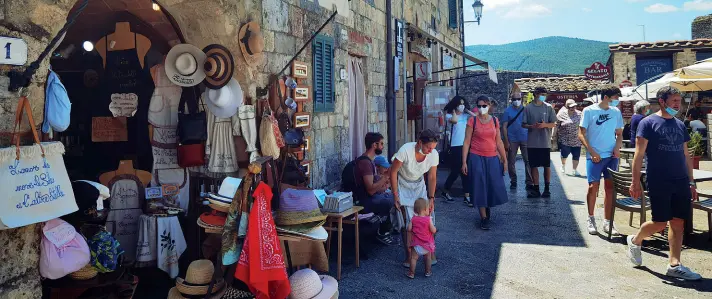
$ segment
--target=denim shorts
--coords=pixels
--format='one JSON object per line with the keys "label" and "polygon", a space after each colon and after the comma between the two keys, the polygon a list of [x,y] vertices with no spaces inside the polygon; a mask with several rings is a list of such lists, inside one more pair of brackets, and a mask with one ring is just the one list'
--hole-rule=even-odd
{"label": "denim shorts", "polygon": [[619,159],[614,157],[608,157],[601,159],[599,163],[594,163],[591,159],[587,159],[587,166],[586,164],[588,182],[591,183],[596,182],[600,182],[601,176],[605,179],[611,178],[611,174],[608,170],[609,168],[617,171]]}
{"label": "denim shorts", "polygon": [[581,151],[581,147],[572,147],[561,144],[559,144],[562,159],[563,158],[568,158],[569,154],[571,154],[572,158],[572,160],[574,160],[578,161],[580,157]]}

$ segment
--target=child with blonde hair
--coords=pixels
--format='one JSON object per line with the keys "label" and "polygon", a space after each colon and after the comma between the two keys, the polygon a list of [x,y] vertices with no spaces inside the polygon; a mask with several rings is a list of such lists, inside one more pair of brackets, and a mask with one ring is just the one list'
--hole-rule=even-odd
{"label": "child with blonde hair", "polygon": [[425,268],[425,276],[429,278],[432,274],[431,269],[431,253],[435,251],[434,236],[437,230],[431,221],[430,214],[430,210],[427,203],[424,198],[418,198],[414,204],[414,210],[415,214],[408,225],[407,229],[412,235],[410,255],[410,268],[407,276],[412,279],[415,277],[415,272],[416,264],[420,256],[424,256]]}

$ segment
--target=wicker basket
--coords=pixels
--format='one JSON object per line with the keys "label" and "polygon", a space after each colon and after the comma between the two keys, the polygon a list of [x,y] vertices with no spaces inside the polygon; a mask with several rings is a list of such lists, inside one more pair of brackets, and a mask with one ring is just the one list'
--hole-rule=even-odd
{"label": "wicker basket", "polygon": [[69,274],[69,275],[72,279],[79,280],[88,280],[93,278],[97,276],[98,272],[96,269],[89,264],[88,264],[79,270]]}

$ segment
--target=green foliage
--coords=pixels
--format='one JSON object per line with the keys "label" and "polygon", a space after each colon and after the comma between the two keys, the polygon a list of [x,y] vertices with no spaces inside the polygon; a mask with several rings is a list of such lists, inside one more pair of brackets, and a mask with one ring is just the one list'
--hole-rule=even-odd
{"label": "green foliage", "polygon": [[692,156],[702,156],[704,152],[704,148],[703,137],[699,132],[694,132],[691,136],[691,138],[687,145],[688,145],[689,152],[690,150]]}
{"label": "green foliage", "polygon": [[560,74],[583,74],[585,69],[595,62],[606,64],[610,55],[608,45],[613,43],[564,37],[547,37],[532,40],[501,45],[474,45],[466,47],[466,53],[488,62],[495,68],[513,71],[538,72]]}

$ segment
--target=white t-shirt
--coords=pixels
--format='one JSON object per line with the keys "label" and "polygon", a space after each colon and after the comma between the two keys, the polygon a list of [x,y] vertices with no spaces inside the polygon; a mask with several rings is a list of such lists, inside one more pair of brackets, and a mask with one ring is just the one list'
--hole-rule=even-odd
{"label": "white t-shirt", "polygon": [[403,176],[407,180],[412,181],[416,181],[423,177],[423,175],[429,171],[431,167],[439,165],[439,154],[435,149],[429,154],[426,157],[422,162],[416,162],[415,153],[416,142],[411,142],[403,145],[395,155],[393,159],[397,159],[403,163],[403,164],[399,171],[399,175]]}
{"label": "white t-shirt", "polygon": [[452,114],[447,114],[446,119],[448,126],[452,126],[451,141],[451,146],[455,147],[456,146],[463,146],[465,138],[465,134],[468,118],[469,120],[470,115],[466,113],[461,113],[463,114],[458,115],[458,119],[456,124],[449,123],[451,118],[452,118]]}

